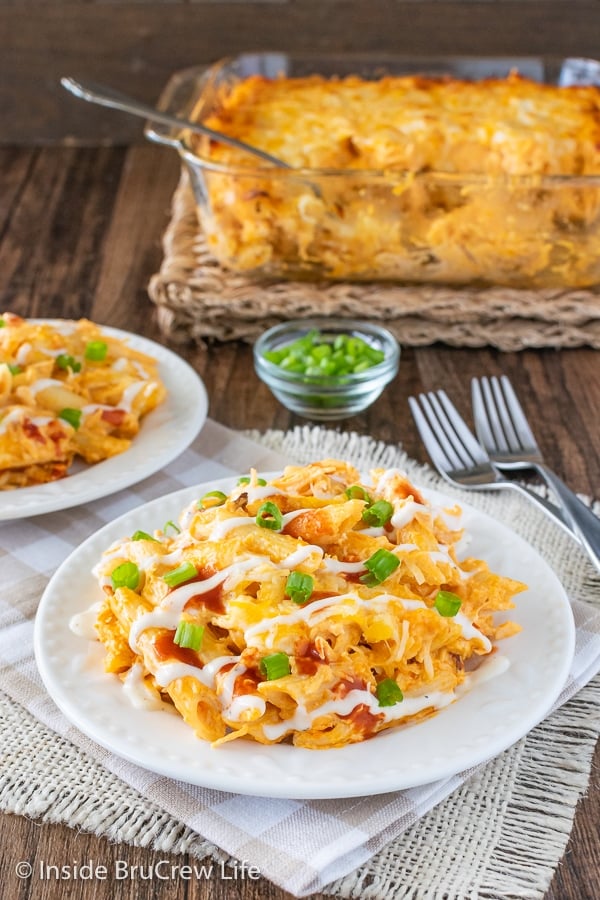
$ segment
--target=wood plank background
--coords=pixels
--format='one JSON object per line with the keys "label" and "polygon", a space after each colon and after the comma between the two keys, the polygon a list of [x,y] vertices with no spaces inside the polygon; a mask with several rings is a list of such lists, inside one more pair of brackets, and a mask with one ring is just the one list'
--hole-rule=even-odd
{"label": "wood plank background", "polygon": [[83,144],[142,142],[142,124],[130,117],[91,106],[70,96],[58,85],[61,75],[90,78],[116,86],[153,103],[172,72],[190,65],[207,64],[223,56],[249,50],[312,51],[321,52],[344,51],[425,54],[592,56],[599,55],[600,5],[597,0],[468,0],[459,3],[442,0],[235,0],[187,2],[181,0],[133,0],[114,2],[0,0],[0,144],[78,143]]}

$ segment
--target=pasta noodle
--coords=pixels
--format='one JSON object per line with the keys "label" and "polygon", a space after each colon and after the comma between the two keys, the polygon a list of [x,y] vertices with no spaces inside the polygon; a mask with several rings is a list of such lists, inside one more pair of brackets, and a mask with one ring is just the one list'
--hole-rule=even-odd
{"label": "pasta noodle", "polygon": [[[267,483],[253,470],[227,495],[215,489],[182,510],[177,527],[135,532],[108,547],[94,569],[104,598],[95,613],[95,635],[106,647],[105,669],[119,677],[135,704],[159,708],[166,703],[174,707],[198,737],[215,745],[241,738],[267,744],[288,740],[307,749],[336,747],[366,739],[390,727],[416,722],[451,704],[468,685],[471,671],[495,656],[495,642],[519,631],[519,625],[496,615],[513,608],[513,596],[526,586],[489,570],[484,560],[457,560],[456,546],[462,535],[458,509],[436,510],[399,470],[374,469],[366,482],[352,466],[337,460],[323,460],[304,467],[291,466]],[[81,632],[77,616],[72,628]]]}
{"label": "pasta noodle", "polygon": [[46,322],[28,321],[7,312],[0,319],[0,490],[54,481],[66,475],[74,459],[79,458],[90,465],[126,450],[139,430],[141,419],[164,400],[166,391],[159,377],[155,360],[135,350],[87,320]]}

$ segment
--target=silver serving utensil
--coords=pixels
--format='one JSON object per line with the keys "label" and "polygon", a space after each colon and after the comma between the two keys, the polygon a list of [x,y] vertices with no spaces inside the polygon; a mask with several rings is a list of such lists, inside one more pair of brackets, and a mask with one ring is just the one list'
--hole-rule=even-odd
{"label": "silver serving utensil", "polygon": [[510,470],[532,468],[539,474],[561,503],[564,518],[583,545],[596,569],[600,572],[600,520],[567,486],[556,474],[545,465],[541,452],[510,382],[506,376],[472,380],[472,396],[475,424],[478,437],[486,449],[493,463],[502,469]]}
{"label": "silver serving utensil", "polygon": [[423,443],[436,469],[444,479],[455,486],[475,490],[511,489],[520,493],[536,504],[571,536],[576,537],[567,524],[559,508],[520,483],[504,477],[492,464],[485,450],[476,439],[444,391],[440,390],[409,398],[409,405]]}
{"label": "silver serving utensil", "polygon": [[200,123],[194,122],[168,114],[107,86],[88,81],[76,80],[70,77],[61,77],[61,84],[76,97],[103,106],[116,109],[136,116],[172,127],[189,130],[207,136],[212,139],[246,152],[262,160],[280,168],[291,169],[293,167],[274,156],[225,134],[214,130]]}

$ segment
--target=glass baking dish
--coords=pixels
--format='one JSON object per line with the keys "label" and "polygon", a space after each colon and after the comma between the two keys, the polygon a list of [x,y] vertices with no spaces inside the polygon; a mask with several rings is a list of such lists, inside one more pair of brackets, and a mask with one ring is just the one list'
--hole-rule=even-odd
{"label": "glass baking dish", "polygon": [[[348,169],[279,169],[250,156],[231,165],[212,158],[210,141],[188,132],[147,124],[147,138],[176,148],[189,172],[201,226],[213,256],[228,270],[259,278],[394,282],[457,285],[505,285],[517,288],[583,288],[600,285],[600,175],[489,175],[473,172],[420,171]],[[174,73],[158,102],[159,109],[201,122],[221,108],[224,96],[241,80],[257,73],[268,78],[314,74],[343,77],[350,74],[371,79],[387,74],[449,75],[463,80],[505,76],[512,70],[537,81],[556,84],[564,68],[562,60],[473,58],[405,58],[350,55],[321,58],[266,52],[222,60],[207,69],[191,68]]]}

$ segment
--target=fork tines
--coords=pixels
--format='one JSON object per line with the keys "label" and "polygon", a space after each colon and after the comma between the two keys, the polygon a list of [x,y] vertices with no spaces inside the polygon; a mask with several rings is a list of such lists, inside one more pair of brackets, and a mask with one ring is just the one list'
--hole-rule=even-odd
{"label": "fork tines", "polygon": [[441,390],[408,398],[411,411],[424,444],[434,464],[445,471],[465,469],[488,462],[487,456],[448,397],[445,391]]}
{"label": "fork tines", "polygon": [[486,448],[494,447],[503,454],[521,448],[536,448],[536,442],[508,376],[504,375],[499,378],[495,376],[489,378],[485,376],[472,380],[472,398],[475,421],[479,438]]}

